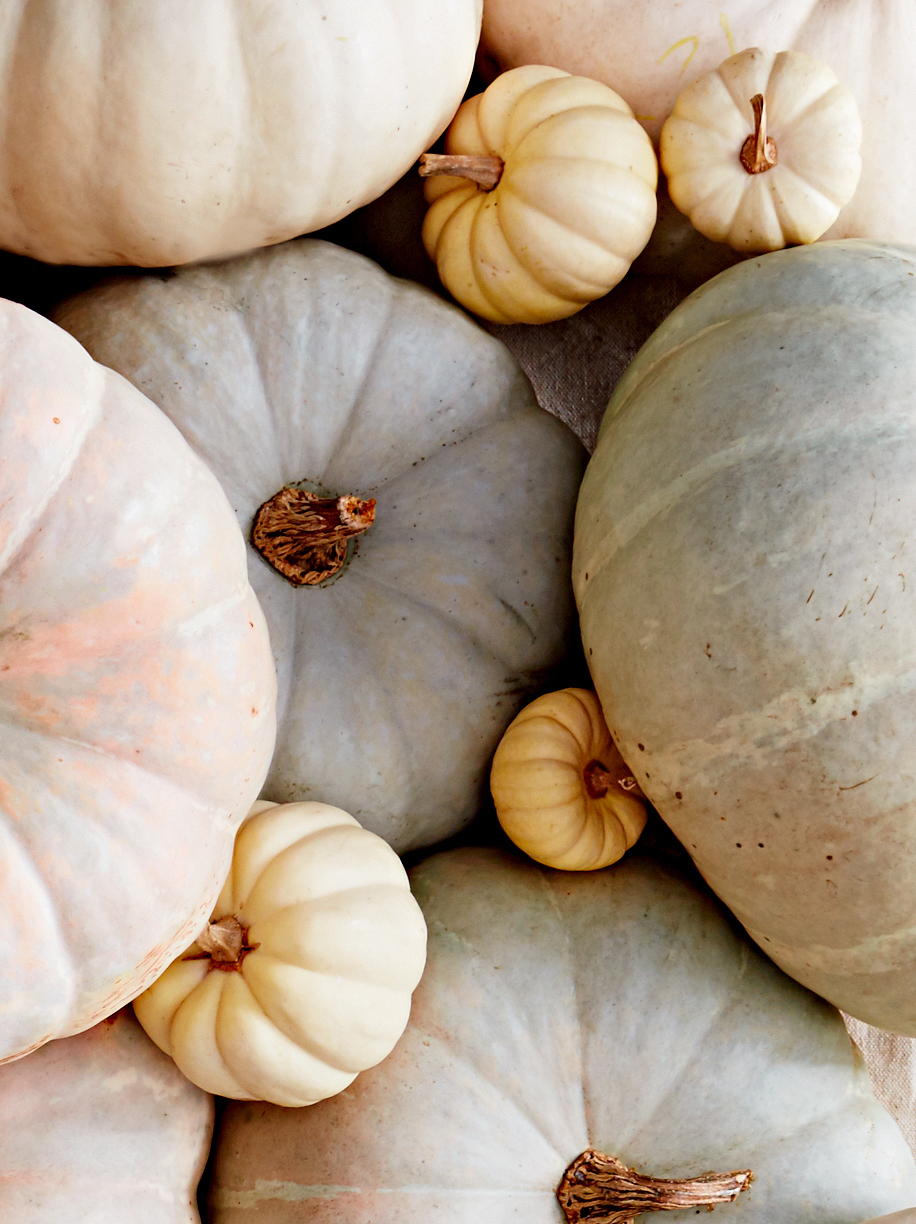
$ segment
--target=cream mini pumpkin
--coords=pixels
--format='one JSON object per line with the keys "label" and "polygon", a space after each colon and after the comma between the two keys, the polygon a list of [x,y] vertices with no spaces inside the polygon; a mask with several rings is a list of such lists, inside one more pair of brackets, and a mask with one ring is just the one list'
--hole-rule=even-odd
{"label": "cream mini pumpkin", "polygon": [[570,870],[593,870],[616,862],[637,840],[647,821],[647,806],[630,771],[613,742],[595,693],[589,690],[572,688],[542,695],[527,705],[507,728],[495,752],[489,779],[497,817],[512,842],[536,861],[552,867]]}
{"label": "cream mini pumpkin", "polygon": [[672,201],[706,237],[745,252],[761,252],[815,240],[828,230],[855,191],[861,171],[861,124],[855,100],[826,65],[797,51],[773,53],[753,47],[725,60],[714,72],[703,75],[680,93],[660,135],[660,158]]}
{"label": "cream mini pumpkin", "polygon": [[916,506],[911,457],[916,438],[916,250],[853,240],[802,246],[758,257],[721,274],[681,303],[647,342],[616,386],[578,500],[574,572],[582,635],[593,681],[615,741],[645,793],[692,856],[706,879],[761,945],[785,970],[845,1011],[879,1028],[916,1035],[916,689],[916,590],[907,561]]}
{"label": "cream mini pumpkin", "polygon": [[230,506],[214,477],[158,409],[122,378],[97,364],[64,331],[23,307],[0,301],[0,927],[4,932],[3,970],[0,976],[0,1061],[25,1054],[48,1040],[86,1029],[140,992],[199,928],[222,884],[236,830],[262,785],[274,744],[276,681],[264,619],[247,577],[244,542]]}
{"label": "cream mini pumpkin", "polygon": [[334,0],[239,0],[109,0],[76,4],[57,0],[37,6],[13,0],[0,17],[4,125],[0,140],[0,246],[53,263],[162,266],[221,256],[287,239],[328,224],[388,188],[446,126],[460,102],[472,70],[480,23],[481,0],[380,0],[371,4]]}
{"label": "cream mini pumpkin", "polygon": [[[597,1191],[593,1159],[565,1178],[581,1154],[594,1148],[647,1178],[689,1180],[710,1173],[721,1176],[693,1185],[693,1205],[656,1218],[689,1221],[718,1201],[715,1217],[747,1224],[855,1224],[916,1202],[916,1166],[900,1130],[872,1095],[866,1070],[834,1009],[786,977],[743,936],[706,890],[635,851],[608,870],[584,873],[555,872],[498,851],[468,848],[435,855],[411,871],[411,884],[430,927],[429,957],[404,1036],[388,1060],[359,1076],[348,1091],[305,1111],[230,1102],[215,1137],[208,1207],[211,1224],[412,1224],[523,1220],[528,1224],[631,1219],[646,1208],[618,1198],[619,1215],[575,1211],[575,1191]],[[564,1181],[569,1211],[561,1210],[556,1191]]]}
{"label": "cream mini pumpkin", "polygon": [[[127,376],[160,405],[223,482],[246,536],[253,536],[249,574],[267,615],[279,676],[280,731],[264,798],[280,802],[316,798],[340,807],[402,852],[447,837],[473,819],[484,796],[491,755],[507,723],[567,654],[574,616],[569,570],[573,508],[585,454],[570,431],[538,407],[530,386],[502,344],[430,292],[391,278],[361,256],[315,240],[301,240],[223,264],[110,283],[64,304],[55,317],[98,358]],[[296,565],[296,541],[323,539],[326,558],[311,576]]]}
{"label": "cream mini pumpkin", "polygon": [[656,215],[657,162],[650,143],[624,99],[604,84],[545,66],[527,65],[501,75],[486,91],[465,101],[447,131],[446,154],[421,157],[421,174],[427,175],[426,196],[432,202],[423,224],[423,241],[446,287],[461,304],[479,316],[498,323],[540,323],[569,316],[616,285],[649,238]]}
{"label": "cream mini pumpkin", "polygon": [[51,1043],[21,1061],[0,1068],[0,1218],[12,1224],[125,1224],[200,1224],[196,1190],[211,1147],[214,1099],[189,1083],[171,1062],[148,1039],[128,1008],[79,1035]]}
{"label": "cream mini pumpkin", "polygon": [[[699,0],[573,0],[558,10],[555,0],[487,0],[481,42],[501,70],[532,62],[552,64],[567,71],[603,80],[624,96],[655,142],[681,90],[744,47],[761,47],[799,51],[826,63],[855,98],[863,124],[862,171],[857,190],[825,235],[830,238],[861,237],[916,243],[916,133],[908,121],[916,63],[916,10],[910,0],[891,0],[878,6],[871,0],[851,0],[841,5],[804,0],[791,0],[777,5],[755,0],[735,0],[726,7]],[[679,244],[669,270],[676,271],[686,252]]]}
{"label": "cream mini pumpkin", "polygon": [[411,994],[423,971],[427,929],[399,858],[387,844],[340,809],[314,802],[279,805],[260,802],[238,834],[231,871],[204,932],[133,1005],[146,1032],[192,1082],[214,1094],[242,1100],[267,1100],[283,1106],[307,1106],[343,1090],[359,1073],[387,1056],[407,1024]]}

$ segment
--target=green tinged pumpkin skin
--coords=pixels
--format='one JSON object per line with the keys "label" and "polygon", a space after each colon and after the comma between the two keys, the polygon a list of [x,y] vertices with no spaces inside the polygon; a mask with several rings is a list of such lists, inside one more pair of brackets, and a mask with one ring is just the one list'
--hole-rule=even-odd
{"label": "green tinged pumpkin skin", "polygon": [[704,876],[758,942],[786,971],[854,1016],[882,1028],[916,1035],[916,896],[914,715],[916,711],[916,584],[907,562],[916,496],[911,475],[916,416],[916,251],[849,240],[770,254],[722,274],[684,302],[646,344],[618,384],[580,492],[573,568],[584,643],[595,686],[616,742],[643,789],[692,855]]}
{"label": "green tinged pumpkin skin", "polygon": [[[566,1167],[590,1145],[657,1179],[752,1169],[753,1183],[714,1216],[740,1224],[853,1224],[916,1202],[916,1165],[900,1131],[873,1097],[866,1069],[835,1010],[787,978],[745,938],[704,887],[634,851],[609,869],[587,873],[551,871],[509,853],[470,847],[436,854],[411,870],[411,886],[428,922],[428,964],[414,997],[407,1031],[388,1058],[332,1100],[299,1111],[237,1101],[227,1106],[216,1138],[207,1205],[211,1224],[474,1224],[561,1224],[556,1192]],[[696,1207],[653,1217],[674,1224],[696,1223]]]}
{"label": "green tinged pumpkin skin", "polygon": [[312,491],[376,500],[373,524],[355,538],[341,572],[317,586],[293,586],[249,547],[249,575],[267,616],[279,677],[279,736],[263,797],[282,803],[315,798],[342,808],[401,852],[443,840],[471,821],[485,792],[490,759],[502,732],[525,701],[566,657],[576,618],[569,575],[573,510],[586,454],[570,430],[538,406],[530,384],[506,349],[466,316],[428,291],[389,276],[363,257],[322,241],[303,239],[221,264],[182,269],[165,281],[157,275],[113,281],[62,305],[54,318],[101,360],[144,389],[186,436],[226,489],[246,537],[259,508],[286,485],[303,483]]}

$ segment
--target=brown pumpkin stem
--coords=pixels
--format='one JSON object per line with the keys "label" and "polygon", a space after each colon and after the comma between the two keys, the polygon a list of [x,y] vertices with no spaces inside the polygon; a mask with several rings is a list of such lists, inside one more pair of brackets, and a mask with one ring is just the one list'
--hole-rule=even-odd
{"label": "brown pumpkin stem", "polygon": [[374,522],[376,499],[363,500],[354,496],[324,497],[294,486],[286,486],[259,508],[252,523],[251,540],[254,547],[267,562],[294,585],[316,585],[337,573],[344,565],[348,539],[366,530]]}
{"label": "brown pumpkin stem", "polygon": [[748,174],[756,174],[764,172],[774,167],[777,163],[777,149],[775,141],[766,134],[766,105],[764,96],[758,93],[751,98],[750,102],[753,109],[755,121],[754,133],[745,140],[740,151],[740,162]]}
{"label": "brown pumpkin stem", "polygon": [[504,160],[497,156],[473,155],[427,154],[420,155],[419,164],[419,174],[423,177],[444,174],[464,177],[474,182],[487,191],[491,190],[499,183],[504,167]]}
{"label": "brown pumpkin stem", "polygon": [[202,951],[211,961],[211,969],[234,970],[239,969],[246,953],[253,950],[258,945],[249,945],[247,941],[248,932],[235,916],[226,916],[210,924],[195,941]]}
{"label": "brown pumpkin stem", "polygon": [[733,1201],[752,1181],[752,1172],[748,1170],[720,1174],[710,1173],[687,1179],[655,1179],[638,1173],[615,1158],[589,1148],[574,1160],[566,1170],[556,1192],[557,1197],[568,1224],[630,1224],[640,1213],[652,1211],[705,1208],[711,1210],[715,1205]]}
{"label": "brown pumpkin stem", "polygon": [[619,767],[614,771],[610,770],[599,760],[593,759],[583,768],[583,780],[586,791],[591,799],[603,799],[612,787],[623,791],[640,799],[646,799],[636,780],[625,765]]}

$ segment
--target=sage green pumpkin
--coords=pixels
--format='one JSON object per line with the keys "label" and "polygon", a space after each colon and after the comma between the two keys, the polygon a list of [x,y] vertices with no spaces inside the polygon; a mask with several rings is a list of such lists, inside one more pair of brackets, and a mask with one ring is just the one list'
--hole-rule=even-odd
{"label": "sage green pumpkin", "polygon": [[[748,941],[704,887],[634,851],[612,867],[596,872],[560,872],[494,849],[465,848],[437,854],[411,871],[411,883],[429,928],[429,955],[406,1032],[386,1061],[360,1075],[345,1093],[302,1110],[234,1101],[227,1105],[215,1139],[208,1207],[209,1224],[563,1224],[555,1191],[568,1165],[589,1145],[657,1179],[753,1170],[753,1183],[714,1215],[734,1224],[853,1224],[916,1203],[916,1165],[901,1133],[871,1093],[868,1075],[836,1010],[786,977]],[[657,1216],[674,1224],[697,1224],[696,1207]]]}
{"label": "sage green pumpkin", "polygon": [[225,263],[109,282],[65,303],[55,318],[105,364],[125,375],[163,409],[222,482],[247,537],[260,506],[289,485],[334,497],[351,494],[373,504],[374,523],[352,540],[342,570],[315,585],[295,585],[251,546],[248,571],[267,618],[279,677],[278,742],[263,797],[278,802],[316,800],[342,808],[401,852],[448,837],[471,820],[486,789],[490,759],[504,728],[567,654],[575,620],[569,569],[575,501],[585,453],[570,431],[538,406],[530,385],[506,349],[460,311],[427,290],[390,277],[365,258],[322,241],[303,239]]}
{"label": "sage green pumpkin", "polygon": [[706,879],[757,941],[786,971],[854,1016],[881,1028],[916,1035],[916,577],[908,561],[916,512],[916,250],[850,240],[768,254],[722,273],[683,302],[648,341],[619,382],[609,405],[577,507],[574,578],[589,668],[611,732],[643,790],[688,850]]}

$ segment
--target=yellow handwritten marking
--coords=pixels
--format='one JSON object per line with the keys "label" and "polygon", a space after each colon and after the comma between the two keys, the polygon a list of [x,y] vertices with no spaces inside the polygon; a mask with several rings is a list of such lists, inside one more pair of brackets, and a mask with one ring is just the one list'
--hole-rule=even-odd
{"label": "yellow handwritten marking", "polygon": [[648,115],[634,114],[634,118],[641,122],[653,122],[659,117],[652,115]]}
{"label": "yellow handwritten marking", "polygon": [[676,42],[657,60],[657,64],[661,64],[670,54],[682,46],[691,43],[693,44],[691,51],[683,63],[681,70],[682,74],[698,49],[700,40],[697,36],[688,36]]}
{"label": "yellow handwritten marking", "polygon": [[726,13],[720,12],[720,24],[725,34],[729,47],[731,56],[736,54],[736,48]]}

